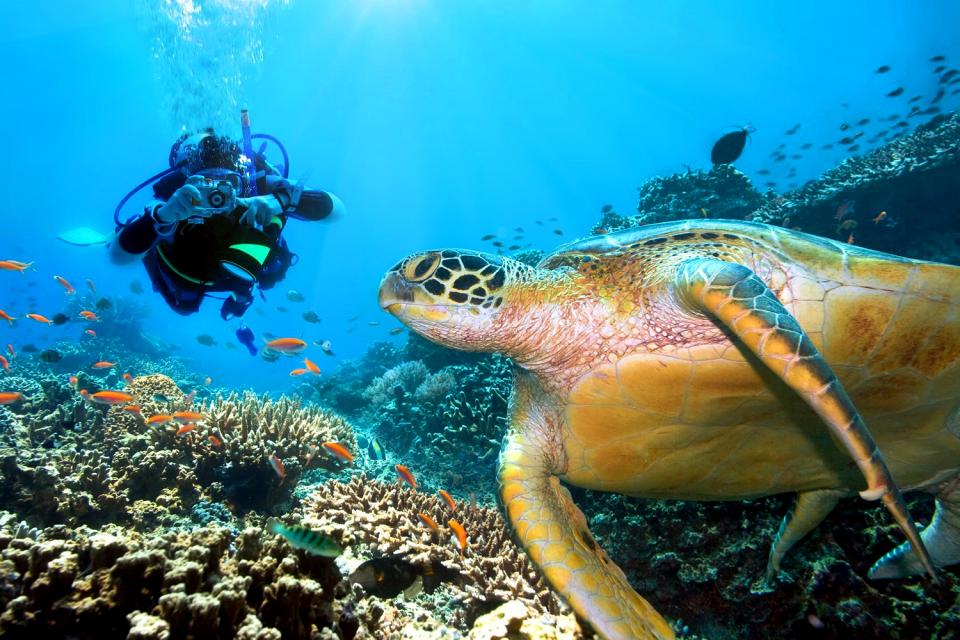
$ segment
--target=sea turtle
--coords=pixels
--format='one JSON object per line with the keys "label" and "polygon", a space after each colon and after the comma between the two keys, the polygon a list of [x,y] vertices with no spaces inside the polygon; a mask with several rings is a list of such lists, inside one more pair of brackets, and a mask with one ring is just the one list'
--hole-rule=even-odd
{"label": "sea turtle", "polygon": [[[798,501],[773,541],[767,567],[775,574],[786,551],[825,518],[841,497],[855,495],[883,501],[909,540],[879,560],[869,572],[872,578],[900,577],[960,561],[960,267],[906,259],[771,226],[730,221],[691,221],[653,225],[585,239],[562,247],[533,267],[506,257],[461,250],[428,251],[405,258],[386,274],[378,291],[381,306],[418,333],[438,343],[459,349],[505,353],[516,363],[508,432],[499,458],[499,493],[517,538],[557,592],[606,639],[672,638],[670,626],[631,586],[590,535],[585,519],[561,483],[643,497],[702,500],[740,500],[786,492],[798,492]],[[897,487],[937,493],[936,514],[920,540]]]}

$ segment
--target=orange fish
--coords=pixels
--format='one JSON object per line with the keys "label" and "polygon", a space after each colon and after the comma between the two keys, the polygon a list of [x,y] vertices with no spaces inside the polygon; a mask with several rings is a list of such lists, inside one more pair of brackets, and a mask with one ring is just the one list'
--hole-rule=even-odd
{"label": "orange fish", "polygon": [[123,410],[132,414],[141,415],[141,407],[138,405],[132,404],[130,405],[123,406]]}
{"label": "orange fish", "polygon": [[221,439],[211,433],[208,437],[209,442],[216,448],[222,447],[223,443]]}
{"label": "orange fish", "polygon": [[76,388],[76,387],[78,383],[78,377],[74,375],[70,375],[68,379],[70,385]]}
{"label": "orange fish", "polygon": [[130,373],[126,372],[122,375],[123,380],[128,383],[132,381],[133,377]]}
{"label": "orange fish", "polygon": [[7,320],[10,325],[12,325],[14,320],[17,318],[13,317],[12,317],[4,311],[0,309],[0,319],[2,319]]}
{"label": "orange fish", "polygon": [[6,270],[17,271],[22,272],[31,266],[34,262],[26,263],[21,262],[14,260],[6,260],[4,261],[0,261],[0,269]]}
{"label": "orange fish", "polygon": [[19,392],[0,392],[0,405],[5,405],[14,403],[20,401],[22,398],[22,394]]}
{"label": "orange fish", "polygon": [[54,275],[53,278],[62,286],[63,286],[67,295],[71,295],[76,293],[74,287],[63,277],[58,275]]}
{"label": "orange fish", "polygon": [[127,393],[116,391],[107,390],[96,392],[90,396],[93,401],[100,404],[111,405],[127,403],[133,400],[133,396]]}
{"label": "orange fish", "polygon": [[413,475],[407,467],[401,464],[396,464],[395,469],[399,477],[405,482],[413,488],[416,489],[417,483]]}
{"label": "orange fish", "polygon": [[301,339],[293,338],[277,338],[266,343],[266,347],[271,350],[291,354],[298,353],[302,351],[307,347],[307,343]]}
{"label": "orange fish", "polygon": [[835,220],[842,220],[845,216],[854,212],[855,202],[852,200],[845,201],[837,207],[835,216],[834,217]]}
{"label": "orange fish", "polygon": [[0,365],[6,372],[10,372],[10,368],[8,360],[4,357],[5,356],[0,355]]}
{"label": "orange fish", "polygon": [[78,393],[84,400],[88,400],[89,398],[89,391],[86,389],[79,389]]}
{"label": "orange fish", "polygon": [[427,514],[418,511],[418,516],[421,521],[432,530],[439,530],[437,523]]}
{"label": "orange fish", "polygon": [[307,369],[301,368],[297,368],[290,371],[289,375],[293,377],[301,376],[307,373]]}
{"label": "orange fish", "polygon": [[169,422],[173,419],[173,416],[164,414],[160,414],[149,417],[146,422],[151,425],[161,425],[165,424]]}
{"label": "orange fish", "polygon": [[885,211],[881,211],[876,217],[872,219],[873,223],[877,224],[884,220],[887,216],[887,212]]}
{"label": "orange fish", "polygon": [[212,377],[208,376],[204,379],[204,383],[207,387],[208,386],[212,383],[213,380]]}
{"label": "orange fish", "polygon": [[26,317],[35,321],[48,324],[48,325],[52,325],[53,323],[52,321],[44,316],[39,314],[35,314],[31,313],[32,314],[26,314]]}
{"label": "orange fish", "polygon": [[196,429],[196,425],[191,423],[182,425],[178,428],[175,435],[179,436],[184,435],[193,431]]}
{"label": "orange fish", "polygon": [[322,446],[335,455],[351,463],[353,462],[353,457],[346,447],[338,443],[332,442],[323,442]]}
{"label": "orange fish", "polygon": [[96,337],[97,335],[96,331],[92,329],[85,329],[84,333],[92,337]]}
{"label": "orange fish", "polygon": [[107,369],[115,367],[116,363],[111,362],[107,361],[99,361],[90,366],[95,369]]}
{"label": "orange fish", "polygon": [[8,343],[7,346],[7,350],[11,358],[12,358],[16,357],[16,353],[14,348],[12,344]]}
{"label": "orange fish", "polygon": [[98,316],[93,312],[88,310],[82,310],[79,314],[80,316],[89,321],[95,322],[99,320]]}
{"label": "orange fish", "polygon": [[174,412],[172,418],[178,422],[183,423],[201,422],[204,418],[203,414],[197,412],[187,411]]}
{"label": "orange fish", "polygon": [[320,368],[312,361],[308,358],[304,358],[304,363],[307,370],[312,373],[317,375],[321,374]]}
{"label": "orange fish", "polygon": [[96,293],[96,287],[92,279],[88,278],[86,280],[86,284],[88,288],[91,292]]}
{"label": "orange fish", "polygon": [[268,458],[269,463],[277,475],[281,484],[286,478],[286,472],[285,467],[282,461],[279,457],[272,453]]}
{"label": "orange fish", "polygon": [[854,244],[855,240],[854,234],[855,233],[851,232],[848,237],[847,241],[846,242],[851,245]]}
{"label": "orange fish", "polygon": [[441,497],[447,504],[451,511],[455,511],[456,507],[455,502],[451,495],[446,491],[441,488],[438,492]]}
{"label": "orange fish", "polygon": [[448,525],[453,531],[455,535],[451,537],[451,541],[460,549],[461,553],[467,548],[467,534],[465,528],[455,519],[448,520]]}

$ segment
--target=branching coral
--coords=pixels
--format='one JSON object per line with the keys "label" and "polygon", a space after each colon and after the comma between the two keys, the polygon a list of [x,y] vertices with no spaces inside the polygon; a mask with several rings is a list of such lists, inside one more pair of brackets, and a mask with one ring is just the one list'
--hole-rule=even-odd
{"label": "branching coral", "polygon": [[[498,510],[459,504],[454,512],[438,497],[413,490],[405,486],[369,480],[362,473],[348,483],[330,482],[323,484],[307,501],[304,509],[306,525],[330,534],[345,546],[364,545],[375,555],[401,554],[410,562],[427,564],[438,561],[460,573],[462,579],[451,584],[450,588],[464,607],[456,617],[459,624],[468,622],[495,603],[517,599],[540,612],[556,613],[564,608],[520,549],[515,546]],[[469,537],[468,547],[463,553],[449,539],[451,532],[445,523],[453,517],[465,527]],[[418,518],[418,513],[425,513],[440,525],[439,531],[431,530]]]}
{"label": "branching coral", "polygon": [[[243,395],[232,394],[226,398],[220,396],[202,405],[199,410],[204,416],[202,433],[189,435],[189,443],[204,454],[198,459],[197,474],[202,485],[216,483],[223,488],[225,496],[240,508],[265,508],[286,500],[308,461],[313,464],[336,464],[317,450],[323,442],[337,442],[352,451],[356,451],[356,440],[352,427],[340,416],[317,407],[303,407],[297,402],[285,397],[275,401],[249,392]],[[283,478],[279,476],[269,461],[272,456],[283,463]]]}

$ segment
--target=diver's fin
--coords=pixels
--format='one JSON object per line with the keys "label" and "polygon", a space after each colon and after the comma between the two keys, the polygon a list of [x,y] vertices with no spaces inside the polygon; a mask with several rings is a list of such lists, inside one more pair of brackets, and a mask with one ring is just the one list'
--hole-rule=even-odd
{"label": "diver's fin", "polygon": [[552,431],[546,423],[550,420],[524,398],[527,388],[521,376],[517,376],[512,407],[511,428],[501,451],[498,474],[500,495],[515,534],[532,561],[541,571],[548,582],[569,604],[576,613],[592,625],[599,635],[608,640],[667,640],[675,637],[669,625],[650,604],[633,590],[622,571],[612,562],[591,536],[584,516],[556,476],[558,464],[550,458],[550,452],[559,450],[553,442],[546,446],[540,439]]}
{"label": "diver's fin", "polygon": [[826,424],[834,437],[856,462],[867,482],[867,488],[859,494],[866,500],[881,499],[917,553],[920,561],[932,578],[937,579],[933,565],[909,514],[902,496],[871,434],[838,378],[799,324],[760,278],[747,266],[715,259],[697,258],[686,261],[679,266],[673,285],[678,298],[694,312],[702,313],[728,330],[767,367],[797,394]]}
{"label": "diver's fin", "polygon": [[780,564],[786,553],[799,541],[817,526],[833,509],[844,493],[839,491],[831,490],[816,490],[799,493],[793,509],[784,518],[772,544],[766,571],[766,580],[772,580],[780,570]]}
{"label": "diver's fin", "polygon": [[[937,497],[935,513],[931,522],[922,532],[921,537],[933,561],[936,566],[947,566],[960,563],[960,477],[956,477]],[[872,579],[884,579],[899,578],[922,573],[925,569],[914,550],[905,542],[879,559],[869,571],[868,577]]]}
{"label": "diver's fin", "polygon": [[104,234],[87,227],[78,227],[61,233],[56,237],[61,241],[78,246],[89,246],[105,244],[111,239],[111,235]]}

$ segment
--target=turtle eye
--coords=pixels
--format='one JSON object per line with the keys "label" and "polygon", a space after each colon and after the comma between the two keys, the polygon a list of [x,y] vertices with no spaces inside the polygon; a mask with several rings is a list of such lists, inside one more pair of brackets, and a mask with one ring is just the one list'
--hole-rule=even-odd
{"label": "turtle eye", "polygon": [[407,262],[403,269],[403,274],[405,279],[410,282],[422,282],[431,276],[436,269],[440,261],[440,255],[437,253],[430,253],[414,258]]}

